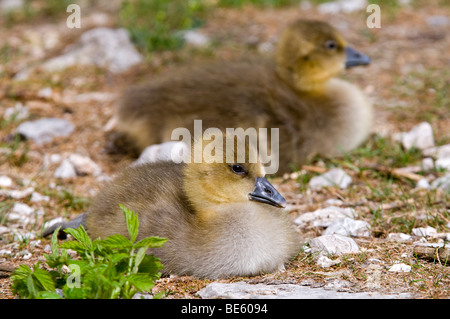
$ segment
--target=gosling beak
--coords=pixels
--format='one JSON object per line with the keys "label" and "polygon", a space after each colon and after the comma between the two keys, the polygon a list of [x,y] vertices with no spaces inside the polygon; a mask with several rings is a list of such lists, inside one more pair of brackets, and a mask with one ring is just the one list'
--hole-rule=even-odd
{"label": "gosling beak", "polygon": [[366,65],[370,64],[371,60],[368,56],[350,47],[346,47],[346,60],[345,64],[346,68],[348,68],[360,65]]}
{"label": "gosling beak", "polygon": [[255,184],[255,188],[253,192],[249,194],[250,200],[256,201],[272,205],[276,207],[282,207],[282,208],[286,207],[286,201],[274,187],[267,179],[262,177],[257,177]]}

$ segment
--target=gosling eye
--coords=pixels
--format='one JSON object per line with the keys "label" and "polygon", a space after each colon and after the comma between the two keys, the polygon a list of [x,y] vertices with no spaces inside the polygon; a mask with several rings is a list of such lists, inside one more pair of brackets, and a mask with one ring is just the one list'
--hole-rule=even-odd
{"label": "gosling eye", "polygon": [[325,48],[329,50],[336,50],[338,48],[338,44],[337,43],[335,40],[329,40],[325,42]]}
{"label": "gosling eye", "polygon": [[239,164],[234,164],[230,166],[230,167],[233,173],[238,174],[236,175],[246,176],[248,173],[246,169],[243,165]]}

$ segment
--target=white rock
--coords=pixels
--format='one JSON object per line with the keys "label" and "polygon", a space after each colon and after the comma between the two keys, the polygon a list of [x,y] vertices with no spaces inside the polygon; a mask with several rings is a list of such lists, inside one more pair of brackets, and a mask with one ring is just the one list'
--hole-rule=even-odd
{"label": "white rock", "polygon": [[355,220],[352,218],[347,217],[340,219],[336,220],[330,224],[323,234],[324,235],[329,235],[336,234],[344,236],[361,237],[370,237],[370,226],[367,222],[359,220]]}
{"label": "white rock", "polygon": [[314,238],[309,241],[309,245],[311,248],[312,253],[320,252],[320,254],[339,255],[358,253],[360,252],[359,248],[355,241],[351,238],[345,236],[337,235],[326,235]]}
{"label": "white rock", "polygon": [[416,188],[429,189],[431,187],[427,179],[426,178],[422,178],[417,182],[416,187]]}
{"label": "white rock", "polygon": [[426,237],[430,237],[436,234],[437,234],[437,232],[435,228],[428,226],[426,227],[414,228],[412,229],[412,233],[416,236]]}
{"label": "white rock", "polygon": [[435,164],[433,159],[429,157],[427,157],[422,160],[422,164],[421,166],[423,171],[429,171],[433,169]]}
{"label": "white rock", "polygon": [[208,37],[205,35],[197,31],[192,30],[188,30],[188,31],[183,32],[182,36],[184,40],[187,44],[199,47],[207,46],[210,42]]}
{"label": "white rock", "polygon": [[309,186],[314,189],[330,186],[335,186],[339,187],[343,189],[347,188],[352,182],[352,179],[345,171],[340,168],[333,168],[327,172],[318,176],[313,177],[309,182]]}
{"label": "white rock", "polygon": [[401,233],[389,233],[387,239],[390,241],[403,242],[412,240],[412,236],[407,234]]}
{"label": "white rock", "polygon": [[41,240],[37,239],[39,240],[36,240],[30,241],[30,248],[33,249],[36,247],[39,247],[41,243]]}
{"label": "white rock", "polygon": [[11,187],[13,182],[11,178],[7,176],[3,175],[1,176],[0,177],[0,187]]}
{"label": "white rock", "polygon": [[318,257],[316,261],[316,264],[323,268],[328,268],[332,266],[340,263],[341,261],[340,259],[332,260],[325,256],[322,255]]}
{"label": "white rock", "polygon": [[344,208],[331,206],[325,208],[319,209],[313,212],[308,212],[301,215],[293,221],[293,222],[302,228],[313,227],[327,227],[333,222],[338,219],[345,218],[345,217],[356,218],[357,214],[354,209],[350,208]]}
{"label": "white rock", "polygon": [[0,249],[0,256],[4,257],[9,256],[13,255],[12,254],[12,251],[10,250],[4,249]]}
{"label": "white rock", "polygon": [[10,107],[6,109],[3,115],[3,118],[8,121],[13,119],[17,121],[26,119],[29,115],[29,112],[28,107],[24,106],[21,102],[17,102],[14,107]]}
{"label": "white rock", "polygon": [[29,217],[25,217],[24,215],[17,213],[11,212],[6,216],[8,216],[8,220],[16,222],[21,222],[19,223],[27,224],[31,222],[31,220]]}
{"label": "white rock", "polygon": [[0,195],[7,196],[5,197],[10,197],[14,199],[22,199],[30,195],[31,195],[34,190],[34,188],[33,187],[29,187],[23,190],[8,190],[0,189]]}
{"label": "white rock", "polygon": [[22,259],[25,260],[27,260],[31,258],[32,256],[32,254],[30,253],[26,253],[28,254],[23,255]]}
{"label": "white rock", "polygon": [[35,210],[26,204],[22,203],[16,202],[13,207],[12,210],[15,213],[27,216],[31,215]]}
{"label": "white rock", "polygon": [[450,173],[447,174],[437,179],[432,182],[431,187],[432,188],[434,189],[439,188],[447,192],[450,192]]}
{"label": "white rock", "polygon": [[48,156],[49,163],[52,164],[56,164],[61,162],[63,157],[59,154],[52,154]]}
{"label": "white rock", "polygon": [[446,157],[448,158],[439,158],[435,161],[435,165],[437,169],[443,169],[449,171],[450,171],[450,157]]}
{"label": "white rock", "polygon": [[50,200],[50,197],[36,192],[34,192],[31,194],[31,198],[30,201],[32,202],[36,202],[36,203],[44,201],[47,202]]}
{"label": "white rock", "polygon": [[438,147],[433,147],[423,150],[423,154],[426,156],[430,156],[436,158],[450,158],[450,144],[445,144],[447,145],[436,146]]}
{"label": "white rock", "polygon": [[100,175],[102,170],[101,170],[100,166],[96,164],[93,160],[86,156],[83,156],[79,154],[71,154],[68,159],[68,160],[73,166],[76,172],[76,174],[81,176],[85,175],[89,175],[98,176]]}
{"label": "white rock", "polygon": [[[120,73],[141,62],[143,58],[131,42],[129,35],[127,30],[122,28],[118,29],[113,29],[102,27],[87,30],[82,34],[77,43],[66,48],[66,53],[51,59],[43,63],[40,67],[50,72],[59,71],[75,65],[95,65],[99,67],[108,69],[111,73]],[[26,80],[33,68],[18,73],[14,78],[16,80]]]}
{"label": "white rock", "polygon": [[411,266],[407,265],[403,263],[398,263],[396,264],[395,264],[390,268],[389,269],[390,272],[411,272]]}
{"label": "white rock", "polygon": [[51,98],[53,94],[53,90],[49,87],[45,87],[45,88],[39,90],[37,94],[39,97],[44,98]]}
{"label": "white rock", "polygon": [[408,298],[409,294],[393,295],[384,295],[377,293],[364,293],[366,292],[356,293],[340,292],[332,289],[318,288],[313,288],[305,286],[290,284],[251,284],[244,282],[224,283],[214,282],[207,285],[197,293],[202,299],[267,299],[359,299],[378,298],[382,299],[403,298]]}
{"label": "white rock", "polygon": [[423,150],[429,148],[434,147],[434,142],[433,131],[431,125],[427,122],[422,122],[412,128],[409,132],[403,133],[400,135],[402,144],[405,149],[409,149],[413,147]]}
{"label": "white rock", "polygon": [[17,129],[17,133],[21,134],[27,138],[32,140],[37,144],[44,144],[52,141],[56,137],[65,137],[70,135],[74,130],[74,125],[70,122],[66,120],[57,118],[44,118],[34,121],[28,121],[23,123],[19,125]]}
{"label": "white rock", "polygon": [[11,232],[11,229],[7,227],[3,226],[0,225],[0,235],[1,235]]}
{"label": "white rock", "polygon": [[77,176],[75,168],[69,160],[63,160],[60,166],[56,169],[54,173],[54,177],[59,178],[67,179],[68,178],[73,178]]}

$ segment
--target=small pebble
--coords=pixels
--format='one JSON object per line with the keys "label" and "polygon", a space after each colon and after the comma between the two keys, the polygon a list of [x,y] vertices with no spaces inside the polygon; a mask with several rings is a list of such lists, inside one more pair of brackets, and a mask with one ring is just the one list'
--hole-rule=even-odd
{"label": "small pebble", "polygon": [[344,189],[348,187],[352,182],[352,179],[345,171],[340,168],[334,168],[323,174],[314,177],[310,180],[308,185],[313,189],[331,186],[338,187]]}
{"label": "small pebble", "polygon": [[400,136],[403,147],[408,150],[413,147],[423,150],[429,148],[434,147],[434,142],[433,131],[431,125],[427,122],[422,122],[412,128],[409,132],[403,133]]}
{"label": "small pebble", "polygon": [[437,234],[437,232],[435,228],[428,226],[429,227],[424,227],[416,228],[412,229],[412,233],[416,236],[426,237],[430,237],[436,234]]}
{"label": "small pebble", "polygon": [[390,268],[389,269],[390,272],[411,272],[411,266],[407,265],[403,263],[397,263],[399,264],[395,264]]}
{"label": "small pebble", "polygon": [[10,177],[3,175],[4,176],[0,176],[0,187],[11,187],[12,185],[12,179]]}
{"label": "small pebble", "polygon": [[64,179],[73,178],[77,176],[75,168],[69,160],[63,160],[60,166],[56,169],[54,173],[54,177]]}

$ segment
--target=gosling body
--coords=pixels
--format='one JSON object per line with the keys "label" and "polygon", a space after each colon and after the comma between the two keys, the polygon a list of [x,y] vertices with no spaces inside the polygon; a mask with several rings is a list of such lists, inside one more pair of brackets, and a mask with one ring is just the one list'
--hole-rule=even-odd
{"label": "gosling body", "polygon": [[[249,276],[277,270],[294,257],[298,251],[298,236],[284,208],[287,202],[270,183],[264,178],[265,170],[259,158],[254,162],[250,161],[250,144],[245,143],[245,157],[238,162],[238,146],[240,137],[236,137],[232,148],[226,147],[227,135],[223,138],[224,144],[215,144],[214,152],[207,154],[206,147],[211,141],[211,136],[207,135],[205,139],[195,141],[192,146],[193,150],[202,142],[203,156],[200,162],[178,163],[163,161],[128,167],[102,189],[94,200],[87,214],[76,219],[86,227],[88,233],[91,238],[103,238],[116,234],[128,235],[125,219],[119,203],[138,214],[139,223],[138,240],[151,236],[169,238],[162,248],[154,248],[151,253],[160,258],[164,267],[163,274],[188,275],[212,279],[233,276]],[[75,222],[69,222],[72,228]],[[227,158],[233,163],[226,163]]]}
{"label": "gosling body", "polygon": [[[338,156],[356,147],[364,141],[370,133],[373,115],[372,107],[362,92],[355,85],[335,77],[347,67],[369,63],[367,57],[355,51],[350,51],[344,39],[335,29],[323,22],[300,20],[290,26],[281,37],[275,60],[258,58],[229,62],[216,62],[184,69],[149,82],[132,87],[124,94],[119,106],[117,116],[117,130],[122,134],[140,151],[149,145],[170,141],[173,128],[184,127],[193,130],[194,120],[202,120],[204,129],[209,127],[228,128],[279,128],[279,173],[290,170],[293,164],[298,166],[314,155]],[[328,49],[330,42],[334,47]]]}

